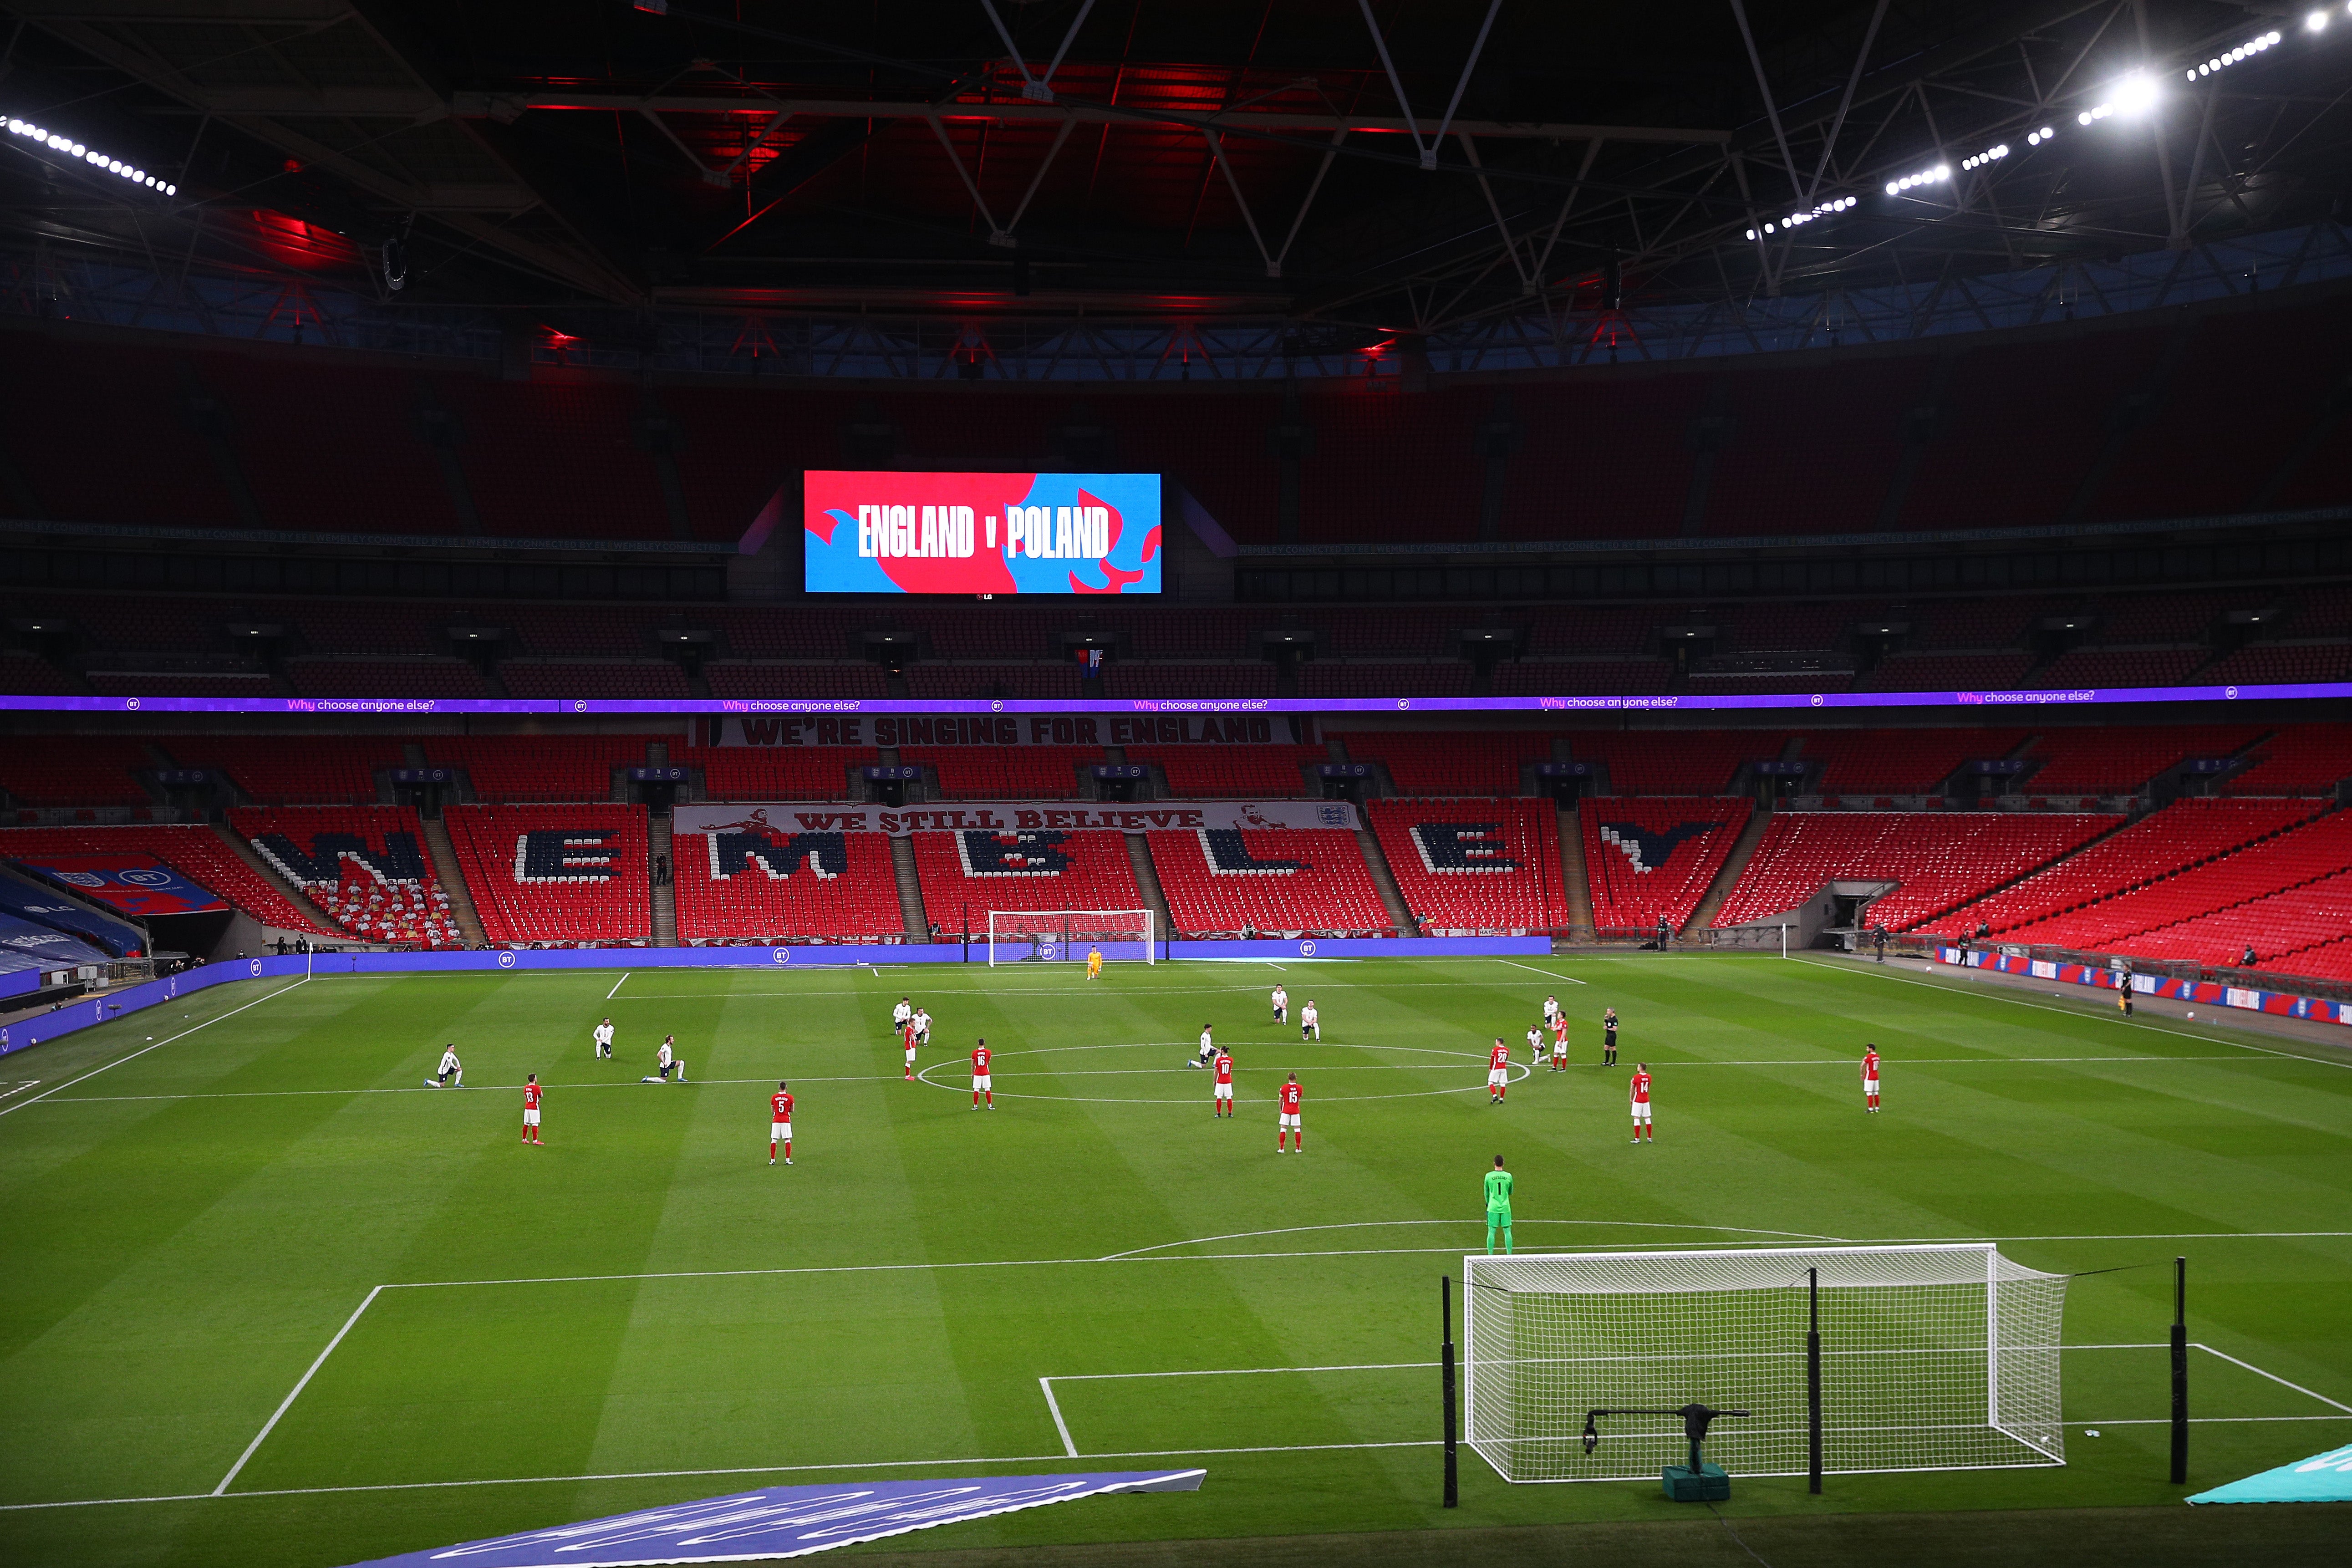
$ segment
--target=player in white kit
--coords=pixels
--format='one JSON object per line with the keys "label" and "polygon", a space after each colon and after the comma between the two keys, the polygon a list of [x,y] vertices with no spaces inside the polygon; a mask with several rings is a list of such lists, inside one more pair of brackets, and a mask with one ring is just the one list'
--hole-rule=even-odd
{"label": "player in white kit", "polygon": [[607,1016],[592,1032],[595,1058],[609,1060],[613,1056],[614,1026],[611,1018]]}
{"label": "player in white kit", "polygon": [[1285,1025],[1288,1020],[1288,997],[1285,987],[1278,983],[1271,991],[1270,997],[1273,1022]]}
{"label": "player in white kit", "polygon": [[1214,1058],[1217,1051],[1213,1040],[1212,1026],[1204,1025],[1199,1037],[1196,1057],[1184,1065],[1194,1068],[1206,1068]]}
{"label": "player in white kit", "polygon": [[1319,1015],[1316,1003],[1310,997],[1305,1004],[1300,1016],[1302,1040],[1319,1040]]}

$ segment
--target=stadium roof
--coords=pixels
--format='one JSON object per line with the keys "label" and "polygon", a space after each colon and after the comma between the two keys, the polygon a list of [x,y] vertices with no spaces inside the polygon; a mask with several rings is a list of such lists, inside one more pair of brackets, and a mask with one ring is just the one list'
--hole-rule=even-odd
{"label": "stadium roof", "polygon": [[1338,0],[912,0],[857,7],[712,0],[503,0],[497,5],[380,0],[21,0],[0,107],[23,132],[0,141],[0,241],[25,251],[333,280],[394,304],[495,306],[608,342],[658,308],[833,318],[873,314],[994,330],[1016,321],[1276,324],[1308,353],[1609,311],[1619,302],[1728,302],[1873,288],[2187,246],[2331,218],[2343,197],[2352,10],[2318,31],[2279,5],[2185,0],[2027,0],[2009,5],[1743,3],[1662,7]]}

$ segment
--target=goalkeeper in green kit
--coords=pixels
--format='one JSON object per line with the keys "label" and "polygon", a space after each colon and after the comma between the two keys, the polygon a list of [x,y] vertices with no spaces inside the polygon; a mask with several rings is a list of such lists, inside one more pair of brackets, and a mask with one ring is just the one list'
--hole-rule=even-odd
{"label": "goalkeeper in green kit", "polygon": [[1511,1198],[1515,1179],[1504,1167],[1504,1156],[1497,1154],[1495,1158],[1495,1168],[1487,1173],[1483,1179],[1486,1205],[1486,1253],[1494,1254],[1496,1235],[1498,1227],[1502,1236],[1505,1254],[1509,1255],[1513,1251]]}

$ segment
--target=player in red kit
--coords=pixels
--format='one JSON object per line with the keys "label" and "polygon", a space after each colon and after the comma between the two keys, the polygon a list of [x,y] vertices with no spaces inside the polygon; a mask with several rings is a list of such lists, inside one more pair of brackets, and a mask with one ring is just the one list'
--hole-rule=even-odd
{"label": "player in red kit", "polygon": [[1630,1108],[1633,1125],[1633,1142],[1654,1142],[1652,1120],[1651,1093],[1652,1080],[1645,1063],[1637,1062],[1636,1071],[1632,1079],[1629,1090]]}
{"label": "player in red kit", "polygon": [[778,1090],[772,1098],[772,1126],[771,1162],[772,1167],[776,1162],[778,1147],[782,1147],[784,1164],[792,1165],[792,1112],[795,1099],[788,1090],[788,1083],[780,1079]]}
{"label": "player in red kit", "polygon": [[985,1096],[987,1108],[992,1110],[992,1078],[991,1070],[992,1054],[982,1038],[978,1040],[971,1057],[972,1068],[972,1107],[980,1108]]}
{"label": "player in red kit", "polygon": [[1490,1051],[1490,1063],[1487,1083],[1490,1098],[1490,1105],[1502,1103],[1507,1087],[1509,1058],[1508,1047],[1502,1037],[1496,1037]]}
{"label": "player in red kit", "polygon": [[917,1053],[917,1040],[918,1029],[911,1020],[900,1026],[904,1058],[904,1074],[906,1081],[913,1081]]}
{"label": "player in red kit", "polygon": [[1303,1152],[1303,1128],[1300,1118],[1301,1088],[1293,1071],[1278,1090],[1278,1152],[1286,1152],[1286,1142],[1295,1131],[1297,1138],[1297,1152]]}
{"label": "player in red kit", "polygon": [[1230,1054],[1221,1050],[1214,1062],[1214,1082],[1213,1093],[1213,1117],[1221,1116],[1230,1118],[1234,1113],[1234,1062]]}
{"label": "player in red kit", "polygon": [[1880,1057],[1874,1044],[1866,1044],[1865,1055],[1861,1063],[1862,1086],[1865,1098],[1866,1112],[1874,1114],[1880,1110]]}
{"label": "player in red kit", "polygon": [[541,1102],[543,1090],[534,1075],[528,1075],[524,1091],[525,1101],[523,1114],[522,1142],[544,1146],[540,1132]]}

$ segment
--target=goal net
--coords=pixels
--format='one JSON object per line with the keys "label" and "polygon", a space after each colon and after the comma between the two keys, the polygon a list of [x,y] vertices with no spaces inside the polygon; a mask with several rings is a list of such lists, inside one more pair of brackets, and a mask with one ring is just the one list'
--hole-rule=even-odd
{"label": "goal net", "polygon": [[1106,962],[1156,963],[1155,916],[1148,908],[1129,910],[990,910],[987,916],[986,941],[989,965],[1019,961],[1084,963],[1092,950],[1099,949]]}
{"label": "goal net", "polygon": [[1811,1300],[1817,1293],[1821,1338],[1822,1469],[1849,1472],[2063,1465],[2059,1332],[2067,1278],[2022,1268],[1986,1243],[1466,1258],[1465,1265],[1467,1441],[1503,1478],[1517,1482],[1650,1478],[1688,1458],[1680,1419],[1658,1415],[1602,1418],[1590,1453],[1583,1439],[1589,1411],[1631,1407],[1675,1408],[1692,1402],[1753,1414],[1714,1423],[1706,1458],[1734,1474],[1803,1474],[1809,1468],[1808,1336]]}

